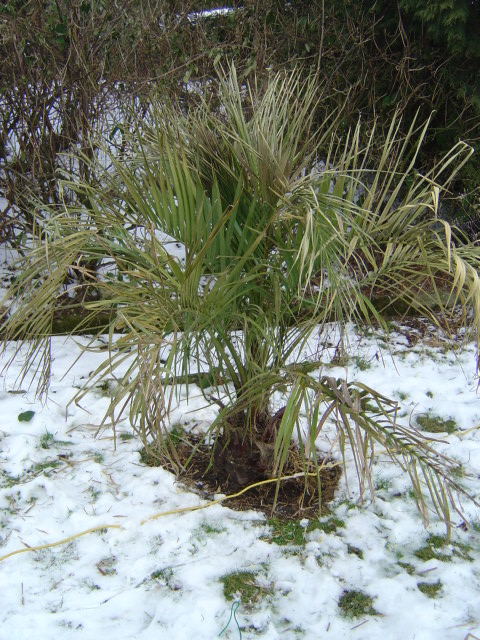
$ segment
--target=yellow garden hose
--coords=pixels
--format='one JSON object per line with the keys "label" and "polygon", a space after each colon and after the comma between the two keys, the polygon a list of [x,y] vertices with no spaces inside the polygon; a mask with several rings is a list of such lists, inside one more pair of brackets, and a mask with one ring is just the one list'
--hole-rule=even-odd
{"label": "yellow garden hose", "polygon": [[[254,483],[233,494],[219,497],[218,499],[209,501],[203,504],[179,508],[161,512],[155,514],[146,518],[140,522],[141,526],[151,521],[165,516],[185,513],[207,508],[237,497],[256,487],[266,484],[309,476],[317,476],[315,472],[309,473],[301,472],[296,474],[279,478],[268,479]],[[106,529],[123,529],[122,525],[116,524],[102,524],[88,529],[58,541],[41,545],[34,546],[30,546],[12,551],[0,557],[1,562],[14,555],[46,549],[65,544],[73,540],[94,532]],[[327,466],[336,466],[337,462],[333,464],[323,465],[323,469]]]}

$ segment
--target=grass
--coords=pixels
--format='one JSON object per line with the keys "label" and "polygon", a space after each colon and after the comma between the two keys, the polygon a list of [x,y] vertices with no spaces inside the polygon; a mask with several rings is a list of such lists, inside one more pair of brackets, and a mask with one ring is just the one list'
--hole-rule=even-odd
{"label": "grass", "polygon": [[10,488],[17,485],[22,484],[31,480],[42,474],[48,475],[48,470],[52,470],[61,467],[65,460],[57,459],[52,459],[41,462],[35,463],[30,467],[20,476],[14,476],[0,469],[0,488]]}
{"label": "grass", "polygon": [[471,547],[463,543],[457,542],[449,542],[450,553],[443,553],[439,550],[448,545],[446,536],[431,535],[427,540],[427,544],[416,551],[415,551],[414,555],[421,560],[425,562],[433,559],[444,562],[451,562],[455,556],[472,563],[473,559],[469,554]]}
{"label": "grass", "polygon": [[398,564],[401,568],[405,570],[409,575],[413,575],[415,573],[416,569],[414,565],[410,563],[404,562],[399,561]]}
{"label": "grass", "polygon": [[430,536],[427,540],[427,544],[419,549],[415,551],[414,555],[421,560],[425,562],[433,559],[445,562],[449,562],[453,559],[451,555],[440,552],[439,549],[442,549],[447,543],[445,536]]}
{"label": "grass", "polygon": [[203,533],[208,535],[213,534],[218,534],[224,532],[225,530],[224,528],[218,527],[213,526],[207,523],[203,523],[200,527],[200,528]]}
{"label": "grass", "polygon": [[345,353],[336,353],[329,363],[327,363],[327,366],[338,367],[346,367],[350,364],[351,360],[351,356]]}
{"label": "grass", "polygon": [[361,356],[355,356],[353,359],[355,366],[361,371],[365,371],[371,368],[372,364],[371,360],[367,360],[367,359]]}
{"label": "grass", "polygon": [[424,431],[431,433],[441,433],[445,432],[449,434],[454,433],[457,427],[455,420],[450,418],[444,419],[438,416],[428,413],[426,414],[417,416],[416,421],[420,428]]}
{"label": "grass", "polygon": [[114,389],[116,382],[114,379],[105,379],[95,386],[95,388],[99,395],[103,397],[110,397]]}
{"label": "grass", "polygon": [[62,440],[57,440],[53,434],[47,430],[40,438],[40,448],[47,450],[55,446],[61,445],[62,446],[68,445],[69,447],[71,444],[71,442]]}
{"label": "grass", "polygon": [[348,544],[347,546],[347,550],[348,554],[352,555],[356,555],[359,559],[363,559],[364,557],[363,551],[359,548],[355,546]]}
{"label": "grass", "polygon": [[173,570],[169,567],[153,571],[150,575],[150,579],[159,582],[163,586],[165,586],[172,591],[181,591],[182,587],[181,583],[175,579],[175,575]]}
{"label": "grass", "polygon": [[220,527],[211,525],[207,522],[203,522],[198,528],[193,531],[191,536],[192,540],[195,540],[201,542],[205,542],[206,537],[222,533],[226,530]]}
{"label": "grass", "polygon": [[174,425],[170,431],[169,434],[171,441],[174,446],[178,446],[185,436],[185,432],[181,425]]}
{"label": "grass", "polygon": [[455,479],[459,479],[464,477],[465,474],[463,465],[462,464],[458,464],[455,468],[452,469],[452,475]]}
{"label": "grass", "polygon": [[376,481],[375,486],[375,490],[376,492],[381,491],[387,491],[391,489],[392,485],[392,484],[391,480],[385,479],[380,479]]}
{"label": "grass", "polygon": [[377,615],[378,613],[373,606],[373,598],[367,594],[359,590],[345,590],[342,594],[339,600],[338,606],[343,616],[349,618],[359,617],[365,615]]}
{"label": "grass", "polygon": [[54,469],[59,467],[63,463],[59,460],[49,460],[41,463],[37,463],[32,466],[31,471],[34,476],[39,475],[47,469]]}
{"label": "grass", "polygon": [[305,529],[299,522],[294,520],[288,521],[283,521],[276,518],[268,519],[268,524],[272,529],[272,534],[267,537],[268,540],[280,546],[292,545],[299,546],[304,544],[305,540]]}
{"label": "grass", "polygon": [[433,547],[436,548],[440,548],[446,545],[447,544],[447,540],[445,536],[437,535],[431,535],[427,540],[428,544]]}
{"label": "grass", "polygon": [[165,569],[157,570],[152,572],[150,576],[151,579],[161,581],[167,583],[170,581],[173,576],[173,571],[170,567]]}
{"label": "grass", "polygon": [[472,563],[474,560],[469,554],[470,551],[472,551],[472,546],[465,544],[456,542],[454,544],[453,555],[454,555],[463,559]]}
{"label": "grass", "polygon": [[219,580],[223,585],[223,591],[225,599],[229,601],[240,599],[243,604],[255,604],[261,600],[264,596],[271,594],[272,588],[259,585],[257,581],[257,576],[255,572],[251,571],[237,571],[224,576]]}
{"label": "grass", "polygon": [[417,583],[417,588],[428,597],[434,599],[440,596],[443,585],[439,579],[436,583],[431,583],[423,582]]}
{"label": "grass", "polygon": [[90,487],[89,490],[89,492],[91,496],[92,502],[96,502],[101,495],[101,491],[98,490],[93,488],[94,487]]}
{"label": "grass", "polygon": [[[305,534],[315,531],[321,531],[327,533],[335,533],[337,529],[345,527],[345,522],[338,517],[332,516],[324,520],[313,520],[309,521],[307,527],[299,521],[291,520],[287,521],[276,518],[269,519],[267,522],[272,529],[271,534],[263,536],[262,539],[276,544],[280,546],[301,546],[305,544]],[[352,547],[351,553],[362,553],[360,549],[356,549],[356,547]]]}
{"label": "grass", "polygon": [[319,530],[323,531],[325,533],[336,533],[337,529],[345,527],[345,522],[342,520],[334,516],[331,516],[327,520],[319,521],[313,521],[309,524],[307,529],[308,531]]}
{"label": "grass", "polygon": [[[42,474],[48,475],[48,471],[61,467],[65,460],[71,457],[72,453],[67,453],[55,458],[33,463],[29,468],[25,469],[22,475],[14,476],[3,470],[0,470],[0,488],[9,488],[29,481]],[[56,440],[53,434],[47,430],[40,438],[39,443],[41,449],[48,450],[59,445],[70,445],[73,443],[66,441]]]}
{"label": "grass", "polygon": [[0,488],[10,488],[20,483],[20,476],[14,476],[5,471],[0,468]]}
{"label": "grass", "polygon": [[42,449],[50,449],[51,446],[55,443],[55,439],[53,434],[47,431],[41,436],[40,441],[40,445]]}
{"label": "grass", "polygon": [[124,442],[133,439],[135,436],[133,434],[129,433],[121,433],[119,437],[120,437],[120,440]]}

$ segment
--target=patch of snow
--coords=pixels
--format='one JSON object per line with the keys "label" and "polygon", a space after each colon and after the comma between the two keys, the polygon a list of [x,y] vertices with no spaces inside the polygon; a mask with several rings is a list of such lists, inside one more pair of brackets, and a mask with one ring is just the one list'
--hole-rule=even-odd
{"label": "patch of snow", "polygon": [[[3,379],[0,436],[0,637],[9,639],[92,638],[111,640],[167,638],[209,640],[218,636],[229,620],[233,603],[224,598],[222,576],[243,570],[255,573],[261,596],[255,604],[241,602],[235,614],[244,638],[281,639],[362,639],[457,640],[480,635],[480,570],[479,510],[470,504],[465,508],[477,529],[455,528],[449,550],[451,561],[422,560],[414,554],[427,544],[429,534],[443,534],[436,518],[426,532],[409,491],[408,477],[385,458],[376,459],[372,475],[378,487],[375,504],[367,497],[363,506],[356,503],[357,493],[353,485],[349,495],[343,479],[330,516],[344,523],[335,532],[313,531],[305,533],[305,544],[298,548],[281,547],[268,540],[269,526],[262,514],[229,510],[228,501],[198,510],[187,509],[207,504],[161,468],[146,467],[140,462],[139,445],[125,419],[117,428],[115,440],[110,429],[97,430],[109,400],[98,390],[92,390],[80,405],[68,404],[75,390],[101,362],[102,354],[87,353],[69,369],[85,339],[53,338],[53,379],[48,401],[43,405],[25,388],[23,393],[13,393],[20,362],[13,365]],[[477,494],[480,469],[480,430],[480,403],[476,393],[475,346],[469,345],[453,354],[444,347],[418,342],[414,351],[403,334],[393,335],[390,346],[396,358],[377,359],[378,336],[359,336],[350,328],[350,343],[370,367],[362,371],[352,361],[348,366],[348,379],[357,379],[398,400],[407,422],[423,411],[455,420],[459,429],[442,447],[475,477],[461,479]],[[217,415],[191,386],[187,402],[184,388],[174,418],[206,425]],[[369,595],[378,614],[351,619],[342,616],[338,603],[345,590],[359,590]],[[438,598],[429,598],[417,586],[422,583],[442,583]],[[72,538],[60,545],[4,557],[15,551]],[[233,616],[222,638],[240,637]],[[35,413],[29,422],[20,422],[18,416],[29,410]],[[96,527],[90,534],[75,536]]]}

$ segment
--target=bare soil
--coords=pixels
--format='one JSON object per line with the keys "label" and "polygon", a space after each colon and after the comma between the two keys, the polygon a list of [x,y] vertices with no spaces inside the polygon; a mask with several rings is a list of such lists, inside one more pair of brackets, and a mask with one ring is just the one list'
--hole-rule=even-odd
{"label": "bare soil", "polygon": [[[319,496],[317,478],[313,476],[281,479],[251,487],[245,487],[235,483],[225,470],[217,466],[214,461],[211,447],[204,444],[195,436],[187,436],[177,447],[178,461],[184,467],[195,448],[195,453],[185,470],[178,471],[169,460],[160,460],[155,456],[142,451],[142,461],[151,466],[160,466],[176,474],[178,480],[203,498],[208,499],[219,493],[230,495],[235,494],[243,490],[242,494],[228,499],[227,506],[238,511],[255,510],[263,512],[268,518],[274,515],[278,518],[286,520],[307,518],[312,519],[327,511],[329,502],[333,501],[341,474],[341,467],[332,460],[324,460],[325,465],[320,472],[321,500]],[[283,477],[302,474],[303,470],[300,454],[296,448],[292,447],[287,465],[283,472]]]}

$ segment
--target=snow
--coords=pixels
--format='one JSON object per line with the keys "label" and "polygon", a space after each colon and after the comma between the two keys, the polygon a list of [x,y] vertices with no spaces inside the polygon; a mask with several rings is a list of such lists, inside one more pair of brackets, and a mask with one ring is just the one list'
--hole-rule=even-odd
{"label": "snow", "polygon": [[[270,527],[262,513],[231,511],[227,500],[213,504],[190,491],[165,470],[142,465],[137,442],[126,419],[113,431],[107,427],[97,430],[108,404],[107,392],[97,387],[77,405],[69,400],[105,356],[88,352],[70,369],[79,351],[78,340],[54,337],[52,383],[47,402],[38,402],[25,382],[20,390],[15,388],[21,357],[4,374],[0,402],[0,639],[61,638],[143,639],[210,639],[218,637],[234,639],[242,637],[266,640],[331,639],[473,640],[480,635],[480,509],[463,500],[464,511],[473,526],[466,529],[457,515],[451,543],[438,550],[450,559],[421,559],[415,555],[431,535],[444,535],[444,526],[433,515],[426,531],[409,492],[408,476],[379,456],[372,470],[378,496],[358,505],[353,471],[349,474],[350,495],[343,479],[329,517],[343,522],[335,531],[305,530],[305,544],[300,547],[278,546],[269,539]],[[459,481],[479,499],[480,445],[480,404],[477,392],[475,345],[453,348],[429,335],[410,345],[400,325],[379,357],[379,336],[360,336],[351,331],[350,349],[354,356],[346,368],[329,368],[328,375],[345,374],[399,400],[403,423],[415,425],[416,415],[427,413],[455,420],[458,431],[450,436],[438,434],[438,448],[462,463],[464,474]],[[237,571],[252,571],[261,592],[256,603],[228,601],[224,595],[222,577]],[[175,419],[207,426],[217,410],[207,407],[194,385],[175,410]],[[359,590],[371,596],[376,614],[351,618],[343,616],[338,604],[345,590]],[[417,585],[441,581],[441,590],[437,598],[429,598]],[[30,422],[17,419],[28,410],[35,412]],[[4,360],[12,356],[15,345],[8,345]],[[28,548],[65,541],[36,551]]]}

